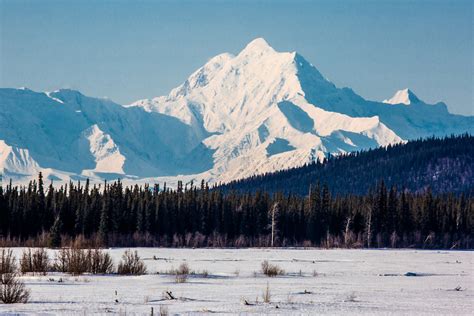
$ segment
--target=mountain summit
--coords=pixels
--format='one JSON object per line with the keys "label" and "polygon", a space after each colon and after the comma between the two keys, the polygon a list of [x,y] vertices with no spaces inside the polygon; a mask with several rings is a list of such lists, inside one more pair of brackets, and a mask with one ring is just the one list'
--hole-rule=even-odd
{"label": "mountain summit", "polygon": [[[263,38],[252,40],[238,55],[223,53],[212,58],[167,95],[138,101],[130,105],[121,106],[110,101],[87,97],[76,91],[62,90],[51,93],[40,93],[29,90],[7,89],[0,90],[0,162],[6,174],[20,178],[30,176],[43,169],[53,179],[113,178],[118,176],[133,179],[165,176],[216,181],[227,181],[256,174],[297,166],[331,155],[392,144],[419,137],[473,132],[474,118],[449,114],[445,106],[433,106],[423,103],[409,90],[403,90],[385,103],[366,100],[348,88],[339,88],[325,78],[315,67],[296,52],[277,52]],[[416,107],[406,106],[416,103]]]}
{"label": "mountain summit", "polygon": [[257,38],[248,43],[247,46],[239,53],[243,55],[262,54],[266,52],[275,52],[273,48],[269,45],[265,39],[261,38]]}
{"label": "mountain summit", "polygon": [[[385,104],[366,101],[348,88],[340,89],[328,80],[311,64],[295,52],[277,52],[261,37],[250,42],[237,56],[229,54],[218,55],[192,74],[186,81],[167,96],[138,101],[132,104],[151,112],[156,112],[176,117],[202,135],[210,134],[202,140],[204,145],[213,151],[214,168],[210,170],[211,178],[225,181],[245,176],[303,164],[326,155],[386,145],[422,136],[444,133],[436,122],[440,115],[449,117],[449,113],[434,113],[428,118],[418,110],[408,111],[399,106],[389,107]],[[405,90],[406,99],[413,103],[420,101],[411,91]],[[460,129],[469,127],[465,123]],[[412,119],[420,124],[412,124]]]}
{"label": "mountain summit", "polygon": [[392,98],[384,100],[383,103],[392,104],[402,104],[409,105],[418,103],[423,102],[418,99],[418,98],[410,89],[406,88],[407,89],[400,90],[396,92]]}

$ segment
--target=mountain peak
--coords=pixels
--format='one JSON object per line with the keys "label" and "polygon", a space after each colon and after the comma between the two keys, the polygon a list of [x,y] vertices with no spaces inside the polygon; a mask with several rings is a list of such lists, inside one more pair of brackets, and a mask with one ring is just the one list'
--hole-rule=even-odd
{"label": "mountain peak", "polygon": [[383,103],[392,104],[403,104],[408,105],[416,103],[420,103],[421,101],[409,88],[405,88],[396,92],[392,97],[392,98],[384,100]]}
{"label": "mountain peak", "polygon": [[265,39],[261,38],[256,38],[247,44],[247,45],[242,51],[240,54],[261,53],[268,51],[270,51],[274,52],[274,50],[268,43]]}

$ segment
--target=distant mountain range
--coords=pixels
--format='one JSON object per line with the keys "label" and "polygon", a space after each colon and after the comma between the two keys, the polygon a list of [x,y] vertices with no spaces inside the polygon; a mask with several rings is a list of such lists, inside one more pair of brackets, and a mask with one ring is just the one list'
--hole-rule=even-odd
{"label": "distant mountain range", "polygon": [[87,97],[77,91],[34,92],[28,89],[0,88],[0,167],[5,178],[22,181],[35,177],[40,170],[50,179],[58,181],[78,180],[89,178],[93,180],[121,178],[132,181],[156,181],[182,178],[187,180],[229,181],[262,173],[295,167],[332,155],[393,144],[423,137],[465,133],[474,133],[474,117],[449,114],[445,103],[425,104],[409,89],[397,91],[393,97],[382,102],[367,101],[349,88],[338,88],[328,80],[311,64],[296,52],[277,52],[260,38],[251,42],[236,56],[225,53],[211,59],[168,95],[136,102],[129,105],[119,105],[109,100]]}

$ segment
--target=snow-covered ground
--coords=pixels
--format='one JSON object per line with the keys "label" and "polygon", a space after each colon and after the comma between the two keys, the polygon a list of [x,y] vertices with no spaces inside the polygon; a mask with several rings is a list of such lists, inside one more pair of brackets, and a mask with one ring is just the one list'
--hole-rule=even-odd
{"label": "snow-covered ground", "polygon": [[[31,291],[31,301],[26,304],[0,305],[0,314],[93,314],[150,315],[153,306],[155,315],[159,314],[160,306],[164,305],[170,314],[196,314],[217,313],[302,315],[339,314],[389,314],[432,315],[436,314],[469,315],[474,309],[474,251],[378,250],[263,249],[188,249],[138,248],[138,253],[146,262],[148,274],[141,276],[102,276],[84,275],[76,277],[62,274],[53,274],[45,276],[22,276],[23,280]],[[209,277],[191,276],[186,283],[176,283],[173,275],[156,274],[177,267],[183,262],[187,262],[192,270],[197,272],[208,271]],[[269,279],[260,273],[260,265],[264,259],[285,269],[286,275]],[[109,249],[116,265],[125,249]],[[262,295],[268,283],[271,294],[271,303],[263,303]],[[172,291],[178,300],[163,300],[162,291]],[[16,258],[20,257],[22,249],[15,249]],[[408,272],[414,272],[418,276],[404,276]],[[246,299],[251,305],[242,304]]]}

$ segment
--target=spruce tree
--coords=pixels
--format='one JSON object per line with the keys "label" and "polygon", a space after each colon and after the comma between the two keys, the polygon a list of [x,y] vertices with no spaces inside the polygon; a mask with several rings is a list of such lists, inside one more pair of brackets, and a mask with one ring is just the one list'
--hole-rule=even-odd
{"label": "spruce tree", "polygon": [[99,237],[101,242],[103,246],[107,246],[108,244],[109,226],[109,198],[106,186],[104,189],[103,198],[102,208],[100,214]]}
{"label": "spruce tree", "polygon": [[61,247],[61,236],[62,224],[61,217],[58,215],[55,220],[53,225],[50,230],[49,239],[49,246],[52,248],[57,248]]}

